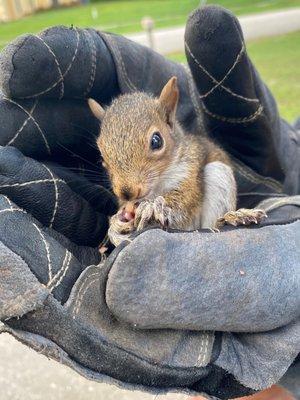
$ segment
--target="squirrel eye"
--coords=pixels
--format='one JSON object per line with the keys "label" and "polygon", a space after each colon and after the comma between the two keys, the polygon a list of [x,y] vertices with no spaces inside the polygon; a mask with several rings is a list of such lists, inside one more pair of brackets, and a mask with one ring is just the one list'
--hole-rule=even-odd
{"label": "squirrel eye", "polygon": [[156,150],[160,149],[163,145],[163,140],[161,134],[158,132],[154,132],[152,136],[150,145],[152,150]]}

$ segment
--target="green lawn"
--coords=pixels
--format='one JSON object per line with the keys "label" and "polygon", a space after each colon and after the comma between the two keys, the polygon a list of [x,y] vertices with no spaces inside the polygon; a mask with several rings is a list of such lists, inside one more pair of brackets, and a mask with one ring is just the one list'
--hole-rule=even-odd
{"label": "green lawn", "polygon": [[[199,5],[200,0],[103,0],[99,1],[95,0],[89,5],[41,12],[12,23],[0,24],[0,48],[20,34],[31,32],[37,32],[49,26],[60,24],[82,26],[93,26],[119,33],[126,33],[140,30],[140,20],[144,15],[152,16],[156,21],[156,27],[163,27],[184,24],[189,13]],[[273,38],[261,40],[248,44],[248,50],[257,68],[277,99],[282,115],[290,121],[300,114],[300,54],[299,50],[300,32]],[[237,15],[283,8],[300,6],[300,0],[206,0],[207,4],[219,4],[230,9]],[[180,61],[185,60],[184,54],[170,56]]]}
{"label": "green lawn", "polygon": [[[93,2],[89,5],[42,12],[36,14],[15,22],[0,24],[0,48],[20,34],[31,32],[35,33],[49,26],[61,24],[69,26],[72,24],[80,27],[91,26],[118,33],[122,33],[133,32],[141,30],[140,21],[143,16],[152,16],[156,21],[156,27],[164,27],[184,24],[189,13],[200,4],[199,0],[102,0]],[[207,4],[219,4],[230,9],[237,15],[265,11],[282,8],[295,7],[300,6],[300,0],[206,0]],[[202,4],[206,1],[202,0]]]}
{"label": "green lawn", "polygon": [[[300,53],[299,49],[300,39],[300,31],[294,33],[256,41],[247,44],[248,53],[260,74],[274,95],[277,101],[281,115],[287,120],[292,121],[300,115]],[[168,57],[174,60],[182,62],[186,61],[184,54],[175,54]]]}

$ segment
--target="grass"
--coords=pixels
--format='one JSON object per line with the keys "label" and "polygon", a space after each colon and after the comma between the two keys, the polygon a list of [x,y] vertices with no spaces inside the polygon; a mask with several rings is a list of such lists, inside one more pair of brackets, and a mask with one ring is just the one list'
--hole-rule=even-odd
{"label": "grass", "polygon": [[[300,54],[299,50],[300,36],[300,31],[267,39],[262,39],[247,44],[248,53],[263,79],[266,83],[277,100],[281,116],[291,122],[300,115]],[[174,60],[181,62],[186,62],[185,54],[175,54],[168,57]]]}
{"label": "grass", "polygon": [[[127,33],[141,30],[140,21],[142,17],[148,15],[155,19],[157,28],[184,24],[189,13],[202,2],[198,0],[104,0],[99,1],[95,0],[89,5],[41,12],[18,21],[0,24],[0,48],[20,34],[31,32],[35,33],[49,26],[58,25],[94,26],[109,31],[113,31],[117,33]],[[250,55],[261,75],[274,94],[278,102],[281,114],[290,121],[300,114],[300,57],[299,52],[300,32],[272,38],[261,40],[248,44],[248,50]],[[237,15],[300,6],[300,0],[206,0],[207,4],[218,4],[230,9]],[[184,61],[186,57],[182,54],[172,56],[173,60]]]}
{"label": "grass", "polygon": [[[155,19],[157,28],[165,27],[184,24],[189,13],[199,5],[202,1],[196,0],[103,0],[99,1],[95,1],[88,5],[41,12],[14,22],[0,24],[0,48],[17,36],[29,32],[35,33],[47,27],[60,24],[69,26],[73,24],[80,27],[93,26],[101,29],[118,33],[125,33],[139,31],[141,30],[140,20],[145,16],[150,16]],[[230,9],[237,15],[264,11],[268,11],[281,8],[300,7],[300,0],[202,0],[203,3],[211,4],[215,3]]]}

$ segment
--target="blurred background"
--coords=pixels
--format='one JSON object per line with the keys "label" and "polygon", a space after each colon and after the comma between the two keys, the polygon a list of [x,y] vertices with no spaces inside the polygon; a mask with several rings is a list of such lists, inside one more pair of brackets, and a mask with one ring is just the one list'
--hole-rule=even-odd
{"label": "blurred background", "polygon": [[[29,32],[36,33],[50,26],[57,25],[88,27],[123,34],[138,42],[149,46],[171,59],[184,63],[185,59],[183,44],[184,24],[190,12],[201,4],[218,4],[229,9],[239,17],[245,36],[248,51],[255,65],[275,96],[282,116],[291,122],[300,115],[300,0],[132,0],[0,0],[0,49],[17,36]],[[6,334],[1,334],[0,339],[0,400],[62,400],[94,400],[160,400],[165,399],[182,400],[187,397],[182,395],[155,396],[138,392],[128,392],[106,385],[88,381],[69,369],[38,354],[22,345]]]}
{"label": "blurred background", "polygon": [[87,27],[124,34],[141,43],[152,46],[156,50],[177,61],[185,62],[183,43],[184,24],[190,12],[201,4],[218,4],[227,8],[240,17],[250,55],[260,73],[276,97],[282,116],[292,122],[300,113],[300,0],[146,0],[0,0],[0,49],[17,36],[29,32],[36,33],[51,25],[59,25]]}

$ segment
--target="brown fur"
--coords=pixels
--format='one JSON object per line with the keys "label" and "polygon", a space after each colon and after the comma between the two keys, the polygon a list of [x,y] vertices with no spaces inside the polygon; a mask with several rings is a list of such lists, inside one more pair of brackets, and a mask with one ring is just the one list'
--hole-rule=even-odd
{"label": "brown fur", "polygon": [[[162,225],[182,229],[192,229],[199,228],[199,218],[204,191],[203,182],[203,173],[205,165],[214,161],[220,161],[230,166],[229,158],[221,149],[208,139],[194,136],[184,132],[176,120],[175,116],[179,93],[177,86],[176,78],[172,78],[163,89],[159,99],[154,98],[144,93],[139,92],[118,97],[105,112],[97,103],[90,103],[91,108],[102,122],[100,137],[97,142],[112,182],[113,190],[119,199],[121,208],[131,209],[136,208],[136,216],[135,221],[124,222],[124,231],[128,232],[129,227],[140,229],[152,222],[158,222]],[[164,146],[162,150],[154,151],[150,149],[150,141],[152,133],[159,131],[164,141]],[[132,194],[130,201],[123,198],[124,188]],[[120,231],[122,224],[118,221],[118,230]]]}

